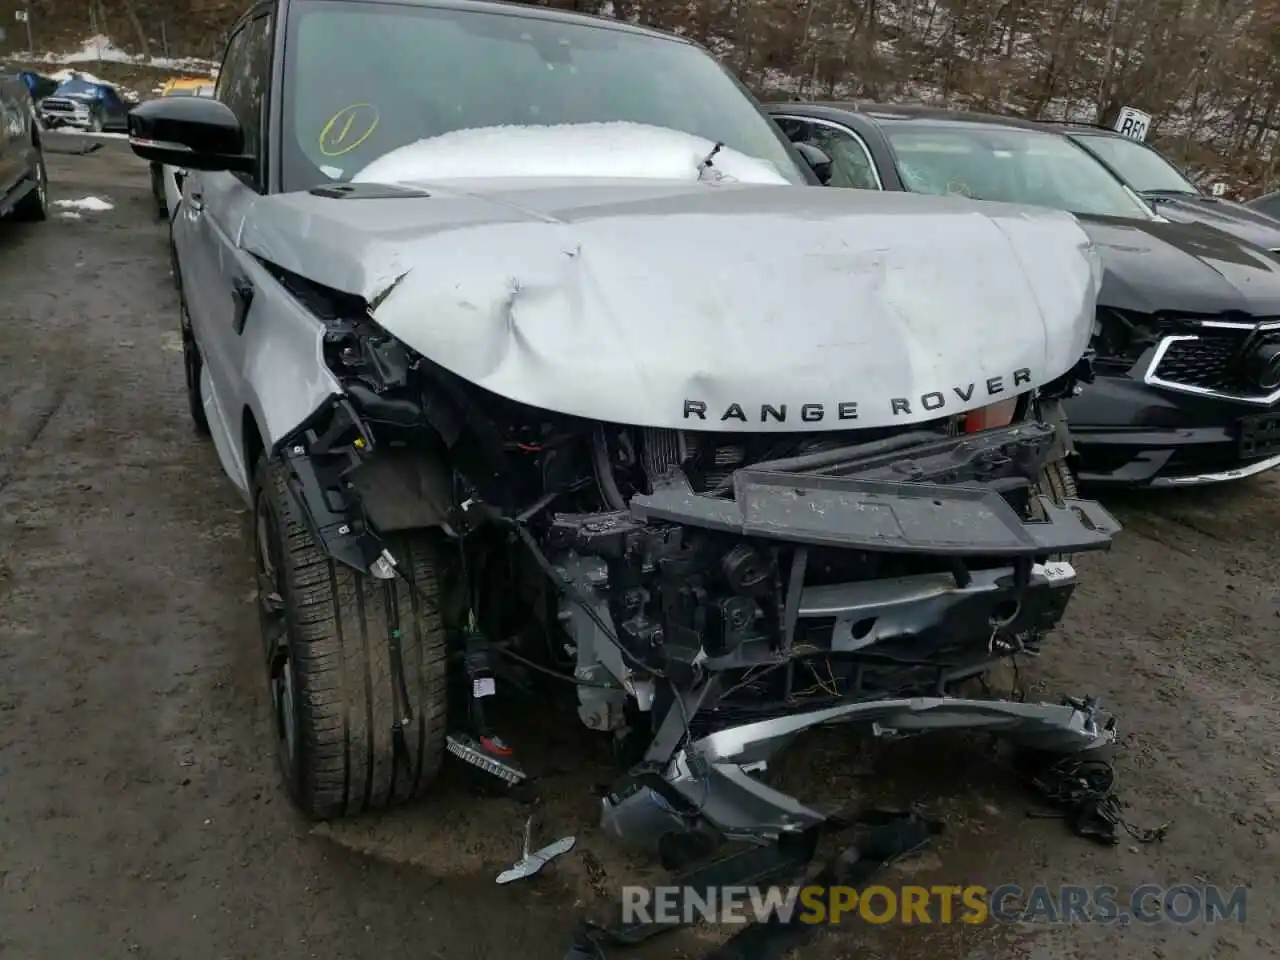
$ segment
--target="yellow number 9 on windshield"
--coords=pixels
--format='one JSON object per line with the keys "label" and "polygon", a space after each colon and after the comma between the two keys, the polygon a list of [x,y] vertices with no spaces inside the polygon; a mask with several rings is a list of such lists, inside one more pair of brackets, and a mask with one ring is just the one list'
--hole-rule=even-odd
{"label": "yellow number 9 on windshield", "polygon": [[379,122],[379,113],[376,107],[368,103],[355,103],[343,108],[333,115],[320,131],[318,142],[321,153],[327,157],[338,157],[355,150],[373,134]]}

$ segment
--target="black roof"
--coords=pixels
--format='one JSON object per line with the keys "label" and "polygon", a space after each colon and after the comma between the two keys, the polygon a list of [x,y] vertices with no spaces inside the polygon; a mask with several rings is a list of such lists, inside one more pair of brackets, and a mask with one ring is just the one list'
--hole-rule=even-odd
{"label": "black roof", "polygon": [[1125,137],[1116,130],[1097,124],[1080,121],[1039,121],[1045,126],[1060,130],[1068,135],[1079,136],[1091,136],[1119,138],[1128,140],[1132,138]]}
{"label": "black roof", "polygon": [[940,108],[922,104],[885,104],[867,101],[807,101],[803,102],[775,102],[768,105],[772,110],[783,110],[787,107],[802,109],[812,108],[826,112],[843,112],[860,114],[876,120],[908,121],[919,120],[941,123],[959,122],[969,124],[1006,127],[1042,131],[1046,128],[1039,123],[1025,119],[971,111]]}
{"label": "black roof", "polygon": [[1038,120],[959,109],[950,109],[921,104],[886,104],[867,101],[774,101],[765,105],[772,112],[784,112],[788,107],[812,111],[819,115],[843,112],[858,114],[874,120],[903,121],[927,121],[935,123],[958,123],[1073,135],[1121,137],[1119,133],[1109,128],[1083,121],[1060,121]]}

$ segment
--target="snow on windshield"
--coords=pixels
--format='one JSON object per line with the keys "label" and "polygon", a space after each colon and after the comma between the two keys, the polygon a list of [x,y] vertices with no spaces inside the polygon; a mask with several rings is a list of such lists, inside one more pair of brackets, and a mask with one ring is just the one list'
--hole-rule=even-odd
{"label": "snow on windshield", "polygon": [[[674,130],[630,122],[607,122],[542,126],[511,125],[458,130],[405,145],[378,158],[351,177],[354,182],[406,183],[459,178],[557,177],[633,178],[694,181],[707,176],[699,169],[715,144],[707,139]],[[788,185],[789,181],[770,163],[723,146],[714,156],[710,171],[732,180],[751,183]]]}

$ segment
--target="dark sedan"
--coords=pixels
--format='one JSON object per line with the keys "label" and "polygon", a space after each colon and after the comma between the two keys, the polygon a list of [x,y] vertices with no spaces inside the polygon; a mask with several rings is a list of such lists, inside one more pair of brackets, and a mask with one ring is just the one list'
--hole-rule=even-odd
{"label": "dark sedan", "polygon": [[943,194],[1056,208],[1074,213],[1099,249],[1105,267],[1094,338],[1096,381],[1067,403],[1082,481],[1131,486],[1181,486],[1237,479],[1280,466],[1280,261],[1259,246],[1203,224],[1176,223],[1158,214],[1083,147],[1063,134],[1029,122],[985,115],[896,106],[785,103],[766,107],[791,140],[821,149],[831,162],[820,174],[832,186]]}
{"label": "dark sedan", "polygon": [[1109,129],[1085,125],[1065,125],[1061,131],[1093,155],[1153,207],[1161,215],[1178,223],[1203,223],[1242,238],[1275,253],[1280,253],[1280,222],[1264,212],[1230,200],[1204,194],[1180,172],[1174,164],[1152,146],[1125,137]]}
{"label": "dark sedan", "polygon": [[1273,218],[1280,219],[1280,190],[1270,192],[1245,202],[1244,206],[1253,211]]}

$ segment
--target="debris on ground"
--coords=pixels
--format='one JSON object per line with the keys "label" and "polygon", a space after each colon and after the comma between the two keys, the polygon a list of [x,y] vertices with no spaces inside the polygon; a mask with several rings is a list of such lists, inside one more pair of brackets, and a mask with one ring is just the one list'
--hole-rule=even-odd
{"label": "debris on ground", "polygon": [[497,876],[496,882],[501,885],[536,875],[548,863],[572,850],[576,842],[576,837],[571,835],[557,840],[535,851],[531,850],[534,827],[541,821],[536,811],[529,814],[525,824],[521,857],[509,868]]}
{"label": "debris on ground", "polygon": [[1030,811],[1030,817],[1061,817],[1074,834],[1104,845],[1117,845],[1120,841],[1120,827],[1138,843],[1150,843],[1163,840],[1172,824],[1167,822],[1155,828],[1137,828],[1124,819],[1122,812],[1124,805],[1116,793],[1114,767],[1110,762],[1097,758],[1073,756],[1050,756],[1027,750],[1017,758],[1016,767],[1028,785],[1059,812],[1048,814]]}

